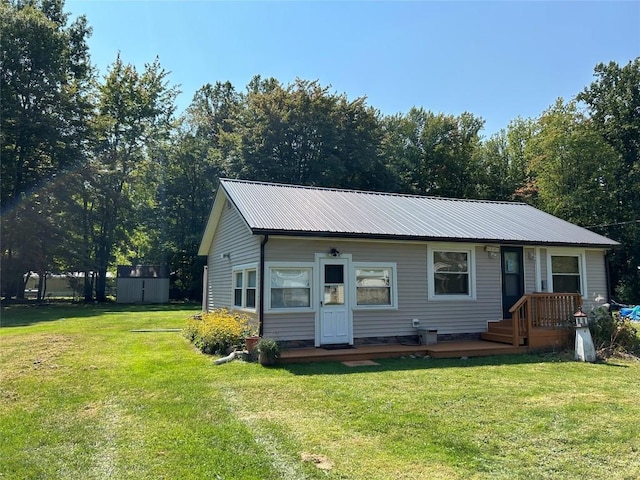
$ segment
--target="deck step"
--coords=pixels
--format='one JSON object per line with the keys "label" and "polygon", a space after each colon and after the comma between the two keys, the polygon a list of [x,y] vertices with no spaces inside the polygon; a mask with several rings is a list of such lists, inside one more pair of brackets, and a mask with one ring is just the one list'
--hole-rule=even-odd
{"label": "deck step", "polygon": [[489,325],[498,326],[500,327],[511,328],[513,324],[512,319],[502,319],[504,320],[494,321],[488,322]]}
{"label": "deck step", "polygon": [[[504,319],[502,320],[488,323],[487,326],[488,331],[481,334],[481,338],[484,340],[508,344],[513,344],[513,324],[512,319]],[[525,337],[520,337],[519,341],[519,345],[525,345]]]}
{"label": "deck step", "polygon": [[[507,334],[503,333],[485,332],[487,333],[481,333],[481,339],[483,340],[501,343],[509,344],[513,344],[513,337],[511,331]],[[525,338],[520,336],[519,341],[519,345],[525,345]]]}
{"label": "deck step", "polygon": [[493,333],[500,334],[511,335],[512,331],[511,327],[502,326],[498,326],[489,324],[488,327],[488,332]]}

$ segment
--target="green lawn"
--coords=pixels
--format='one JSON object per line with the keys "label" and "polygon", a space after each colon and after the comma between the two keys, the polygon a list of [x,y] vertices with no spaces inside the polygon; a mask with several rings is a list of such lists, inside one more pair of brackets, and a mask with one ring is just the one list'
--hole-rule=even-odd
{"label": "green lawn", "polygon": [[640,479],[640,362],[619,360],[597,364],[576,363],[570,355],[516,356],[455,360],[398,359],[379,361],[379,366],[350,368],[337,363],[287,366],[271,368],[239,361],[214,367],[211,358],[199,353],[176,332],[135,332],[131,330],[180,328],[195,309],[187,306],[133,307],[93,306],[3,307],[0,332],[0,479],[201,479],[589,479]]}

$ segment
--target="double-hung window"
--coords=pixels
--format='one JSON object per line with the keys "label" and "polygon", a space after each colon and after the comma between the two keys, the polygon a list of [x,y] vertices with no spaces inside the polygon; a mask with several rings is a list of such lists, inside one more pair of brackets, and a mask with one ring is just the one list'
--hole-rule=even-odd
{"label": "double-hung window", "polygon": [[292,310],[307,309],[311,308],[311,291],[312,267],[284,266],[275,265],[268,267],[269,305],[269,309],[283,309]]}
{"label": "double-hung window", "polygon": [[559,254],[551,253],[550,258],[550,270],[552,291],[558,293],[582,293],[583,289],[582,272],[581,263],[582,265],[582,258],[580,254]]}
{"label": "double-hung window", "polygon": [[375,308],[393,308],[397,307],[396,271],[395,264],[369,263],[354,263],[356,294],[356,307]]}
{"label": "double-hung window", "polygon": [[256,309],[257,276],[257,268],[252,264],[251,266],[239,266],[233,268],[233,302],[234,306],[239,308]]}
{"label": "double-hung window", "polygon": [[473,248],[463,248],[455,246],[447,246],[439,247],[428,247],[428,276],[429,299],[475,299],[475,252]]}

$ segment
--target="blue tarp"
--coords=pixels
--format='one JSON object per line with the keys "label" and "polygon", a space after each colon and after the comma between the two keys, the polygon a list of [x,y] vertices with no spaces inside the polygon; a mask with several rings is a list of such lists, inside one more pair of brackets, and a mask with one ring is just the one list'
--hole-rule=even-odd
{"label": "blue tarp", "polygon": [[631,320],[636,321],[640,321],[640,305],[629,308],[620,308],[620,313],[622,317],[625,317],[630,319]]}

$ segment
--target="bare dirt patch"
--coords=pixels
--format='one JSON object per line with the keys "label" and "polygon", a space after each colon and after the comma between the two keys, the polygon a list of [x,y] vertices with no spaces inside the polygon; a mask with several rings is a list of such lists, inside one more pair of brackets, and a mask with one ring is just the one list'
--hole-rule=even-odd
{"label": "bare dirt patch", "polygon": [[329,471],[333,469],[334,465],[330,459],[323,455],[307,453],[308,452],[302,452],[300,455],[302,462],[308,462],[312,463],[319,469],[325,471]]}
{"label": "bare dirt patch", "polygon": [[346,366],[350,367],[369,366],[379,366],[380,364],[374,361],[370,360],[358,360],[354,361],[347,361],[341,362]]}
{"label": "bare dirt patch", "polygon": [[10,390],[5,390],[4,388],[0,387],[0,399],[9,402],[18,400],[18,396],[17,392]]}

